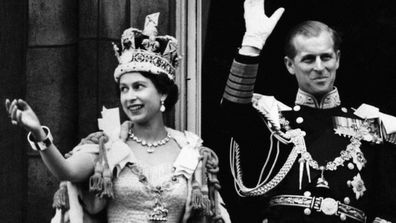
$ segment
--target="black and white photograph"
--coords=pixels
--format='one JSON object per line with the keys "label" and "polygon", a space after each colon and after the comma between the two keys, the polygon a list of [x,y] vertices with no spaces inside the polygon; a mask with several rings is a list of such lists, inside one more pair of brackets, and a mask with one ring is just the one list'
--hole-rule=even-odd
{"label": "black and white photograph", "polygon": [[367,1],[317,0],[102,0],[1,0],[0,5],[0,96],[3,106],[0,116],[0,222],[9,223],[309,223],[381,223],[396,222],[396,64],[396,8],[392,0]]}

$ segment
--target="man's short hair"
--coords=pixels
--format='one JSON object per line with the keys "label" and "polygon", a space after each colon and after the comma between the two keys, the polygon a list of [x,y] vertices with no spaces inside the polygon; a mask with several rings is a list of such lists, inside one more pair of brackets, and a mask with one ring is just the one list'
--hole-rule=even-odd
{"label": "man's short hair", "polygon": [[338,51],[340,47],[342,41],[339,33],[322,22],[309,20],[301,23],[292,28],[286,37],[286,39],[284,51],[285,55],[290,58],[294,58],[297,54],[295,46],[293,41],[296,36],[301,35],[305,36],[306,37],[315,37],[319,36],[321,32],[325,31],[329,33],[333,41],[333,43],[334,51]]}

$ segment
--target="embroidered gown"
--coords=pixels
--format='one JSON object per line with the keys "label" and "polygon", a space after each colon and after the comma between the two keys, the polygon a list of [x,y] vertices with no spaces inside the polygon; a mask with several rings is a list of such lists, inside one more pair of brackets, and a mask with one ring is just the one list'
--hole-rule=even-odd
{"label": "embroidered gown", "polygon": [[167,222],[172,223],[178,223],[182,217],[187,197],[187,179],[183,176],[174,176],[172,165],[163,165],[151,166],[142,163],[138,162],[128,164],[121,172],[114,182],[114,193],[115,197],[109,204],[107,213],[109,222],[114,223],[139,223],[150,222],[149,215],[153,213],[156,202],[159,202],[159,209],[162,204],[167,211]]}
{"label": "embroidered gown", "polygon": [[[186,211],[186,205],[189,198],[191,186],[189,184],[189,180],[197,167],[199,160],[199,151],[202,141],[199,137],[190,133],[184,133],[190,136],[186,137],[183,133],[168,128],[167,130],[180,147],[180,152],[173,164],[162,164],[153,166],[144,163],[136,158],[132,150],[129,149],[129,154],[116,169],[120,171],[117,177],[113,180],[114,192],[114,198],[109,201],[107,213],[109,223],[138,223],[161,222],[178,223],[183,221],[183,216]],[[177,164],[186,157],[185,154],[190,154],[190,166],[181,166]]]}
{"label": "embroidered gown", "polygon": [[[105,147],[107,162],[114,175],[112,183],[113,198],[109,198],[106,208],[107,218],[107,223],[141,223],[148,222],[188,223],[198,222],[203,223],[221,219],[226,223],[230,223],[228,212],[223,206],[224,204],[218,191],[219,185],[216,174],[212,169],[217,169],[218,162],[216,154],[210,149],[202,146],[202,139],[191,132],[181,132],[167,128],[168,133],[177,143],[180,148],[180,152],[173,164],[148,165],[137,159],[133,152],[126,143],[119,139],[110,142]],[[60,185],[58,192],[64,193],[64,186],[67,187],[67,194],[61,197],[68,197],[68,203],[67,207],[61,202],[57,202],[55,215],[51,222],[63,222],[62,219],[69,218],[69,222],[81,222],[86,218],[93,222],[99,221],[103,222],[102,215],[91,215],[84,210],[81,197],[87,192],[84,188],[64,180]],[[79,153],[88,153],[92,155],[92,160],[96,160],[100,151],[97,144],[91,138],[97,138],[101,132],[90,135],[71,151],[73,156]],[[208,205],[201,203],[202,198],[208,199]],[[98,213],[102,210],[95,209],[93,212]],[[210,211],[204,213],[203,208]],[[202,194],[204,189],[207,194]],[[201,195],[201,199],[195,199]]]}

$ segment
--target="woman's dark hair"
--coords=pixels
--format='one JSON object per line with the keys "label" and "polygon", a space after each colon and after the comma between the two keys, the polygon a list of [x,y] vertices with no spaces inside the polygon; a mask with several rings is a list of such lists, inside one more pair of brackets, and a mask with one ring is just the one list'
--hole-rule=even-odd
{"label": "woman's dark hair", "polygon": [[174,81],[170,80],[168,76],[167,75],[163,73],[159,74],[153,74],[149,72],[140,72],[143,76],[151,80],[158,91],[158,92],[162,94],[166,94],[167,96],[166,100],[164,102],[165,108],[166,106],[166,111],[168,111],[172,109],[178,100],[179,92],[178,93],[178,88]]}
{"label": "woman's dark hair", "polygon": [[[168,96],[167,97],[164,102],[164,105],[166,108],[165,112],[171,110],[174,106],[178,100],[179,93],[178,86],[171,80],[169,78],[166,74],[160,73],[162,74],[155,74],[148,72],[139,72],[141,75],[151,80],[158,92],[162,94],[166,94]],[[118,96],[120,93],[119,86],[119,82],[117,82],[117,90]]]}
{"label": "woman's dark hair", "polygon": [[294,44],[294,38],[299,35],[302,35],[306,37],[316,37],[318,36],[324,31],[329,33],[333,41],[333,45],[334,51],[339,51],[340,47],[342,41],[341,36],[336,30],[331,28],[322,22],[309,20],[301,23],[292,28],[286,37],[284,52],[287,57],[291,58],[291,59],[295,57],[297,52],[296,51]]}

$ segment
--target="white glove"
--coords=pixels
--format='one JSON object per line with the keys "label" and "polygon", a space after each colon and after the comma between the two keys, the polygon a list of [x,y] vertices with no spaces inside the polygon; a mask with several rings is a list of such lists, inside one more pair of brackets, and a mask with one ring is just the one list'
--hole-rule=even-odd
{"label": "white glove", "polygon": [[271,33],[284,11],[284,8],[279,8],[269,17],[265,16],[264,4],[264,0],[245,0],[244,5],[244,14],[246,30],[244,37],[243,36],[242,46],[247,46],[254,47],[261,50],[266,40]]}

